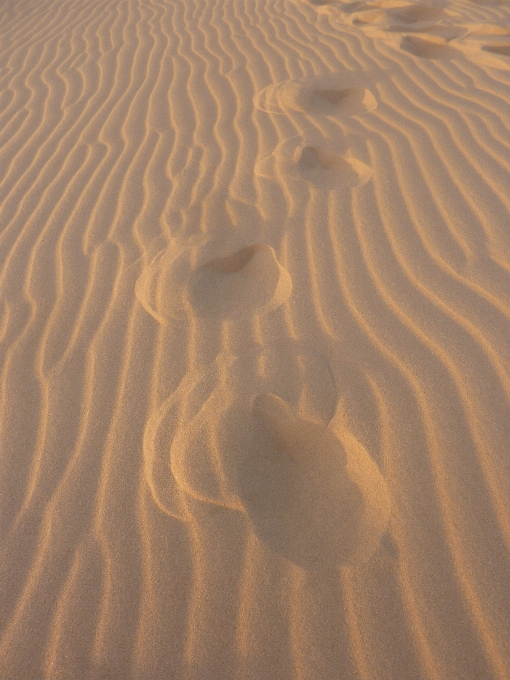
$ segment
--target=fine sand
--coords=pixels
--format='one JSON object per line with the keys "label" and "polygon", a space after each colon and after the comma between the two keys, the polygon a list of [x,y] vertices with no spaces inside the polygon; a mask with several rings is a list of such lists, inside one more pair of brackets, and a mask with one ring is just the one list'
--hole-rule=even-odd
{"label": "fine sand", "polygon": [[5,0],[0,5],[0,680],[510,680],[510,3],[504,0]]}

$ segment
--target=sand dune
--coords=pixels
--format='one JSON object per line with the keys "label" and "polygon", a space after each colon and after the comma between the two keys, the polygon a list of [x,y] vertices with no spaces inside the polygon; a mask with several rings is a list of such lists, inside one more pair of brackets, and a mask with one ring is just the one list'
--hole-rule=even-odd
{"label": "sand dune", "polygon": [[504,680],[510,679],[510,9],[506,0],[249,0],[15,0],[0,7],[0,341],[0,677],[4,680]]}

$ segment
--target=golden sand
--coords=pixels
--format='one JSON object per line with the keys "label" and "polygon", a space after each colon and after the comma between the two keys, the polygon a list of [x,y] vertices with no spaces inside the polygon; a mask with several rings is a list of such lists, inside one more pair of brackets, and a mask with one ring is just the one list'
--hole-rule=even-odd
{"label": "golden sand", "polygon": [[0,7],[0,249],[0,680],[510,680],[510,5],[504,0],[61,0],[9,0]]}

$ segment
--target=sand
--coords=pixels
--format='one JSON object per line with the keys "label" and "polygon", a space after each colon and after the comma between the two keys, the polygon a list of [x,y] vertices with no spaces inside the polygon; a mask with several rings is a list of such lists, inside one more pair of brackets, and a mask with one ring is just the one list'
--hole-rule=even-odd
{"label": "sand", "polygon": [[0,371],[0,679],[5,680],[509,680],[510,676],[510,6],[506,0],[37,0],[9,0],[0,6]]}

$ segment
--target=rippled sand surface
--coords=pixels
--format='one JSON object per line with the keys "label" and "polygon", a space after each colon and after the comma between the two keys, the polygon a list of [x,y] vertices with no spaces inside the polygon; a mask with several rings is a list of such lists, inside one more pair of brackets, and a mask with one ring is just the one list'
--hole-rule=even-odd
{"label": "rippled sand surface", "polygon": [[506,0],[354,0],[12,0],[0,8],[0,678],[12,680],[510,680],[510,6]]}

